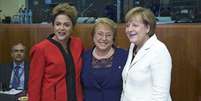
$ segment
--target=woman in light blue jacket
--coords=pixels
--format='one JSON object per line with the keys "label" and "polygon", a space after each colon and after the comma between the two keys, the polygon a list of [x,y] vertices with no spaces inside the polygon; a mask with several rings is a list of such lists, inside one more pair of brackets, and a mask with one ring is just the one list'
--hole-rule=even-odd
{"label": "woman in light blue jacket", "polygon": [[155,34],[156,22],[154,14],[148,9],[140,7],[138,7],[131,9],[126,15],[125,19],[126,23],[126,29],[125,31],[127,36],[130,41],[130,46],[128,58],[126,64],[122,73],[123,81],[123,89],[121,97],[121,101],[171,101],[170,92],[171,71],[172,65],[171,57],[167,48],[162,42],[158,40],[156,35]]}

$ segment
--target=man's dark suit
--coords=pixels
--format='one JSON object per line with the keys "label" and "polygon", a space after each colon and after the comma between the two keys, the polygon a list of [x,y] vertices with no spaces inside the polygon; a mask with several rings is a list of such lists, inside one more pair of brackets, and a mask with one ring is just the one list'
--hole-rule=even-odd
{"label": "man's dark suit", "polygon": [[[4,88],[5,86],[8,91],[8,87],[9,87],[12,74],[12,72],[14,64],[12,63],[8,64],[1,65],[2,80],[1,81],[3,82]],[[24,83],[24,89],[26,92],[27,88],[28,84],[27,86],[29,75],[29,66],[27,62],[24,62],[24,74],[25,72],[24,77],[25,75],[24,80],[25,80]]]}
{"label": "man's dark suit", "polygon": [[2,70],[2,65],[0,63],[0,90],[2,90],[2,81],[3,77],[2,73],[4,72],[2,72],[3,68]]}

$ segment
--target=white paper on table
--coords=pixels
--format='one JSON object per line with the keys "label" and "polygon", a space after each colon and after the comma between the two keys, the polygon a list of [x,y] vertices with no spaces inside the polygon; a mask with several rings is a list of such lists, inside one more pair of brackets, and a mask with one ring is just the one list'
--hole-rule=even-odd
{"label": "white paper on table", "polygon": [[8,91],[0,91],[1,94],[6,94],[15,95],[22,92],[24,90],[18,90],[12,89]]}

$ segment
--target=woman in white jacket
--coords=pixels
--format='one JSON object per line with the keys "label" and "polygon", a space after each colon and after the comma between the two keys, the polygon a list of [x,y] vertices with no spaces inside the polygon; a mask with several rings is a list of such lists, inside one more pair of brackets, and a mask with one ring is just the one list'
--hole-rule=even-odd
{"label": "woman in white jacket", "polygon": [[140,7],[137,7],[132,9],[127,13],[125,17],[126,25],[126,30],[125,31],[127,36],[130,41],[131,45],[130,46],[127,62],[122,73],[123,79],[123,89],[121,99],[121,101],[171,101],[170,92],[171,72],[172,64],[171,57],[168,50],[164,44],[160,41],[157,38],[155,34],[156,23],[156,19],[153,13],[148,9]]}

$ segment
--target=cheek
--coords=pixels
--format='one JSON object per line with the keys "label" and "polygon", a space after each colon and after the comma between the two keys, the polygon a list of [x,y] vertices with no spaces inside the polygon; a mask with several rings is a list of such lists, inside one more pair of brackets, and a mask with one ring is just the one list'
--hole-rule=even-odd
{"label": "cheek", "polygon": [[114,43],[114,39],[113,36],[110,40],[109,38],[109,41],[112,45]]}
{"label": "cheek", "polygon": [[148,27],[144,26],[141,30],[145,32],[142,32],[147,34],[148,33],[150,29]]}
{"label": "cheek", "polygon": [[112,42],[108,45],[111,46],[115,43],[112,41],[110,41]]}
{"label": "cheek", "polygon": [[71,31],[74,29],[70,26],[69,26],[65,28],[66,30]]}
{"label": "cheek", "polygon": [[129,34],[130,34],[128,30],[125,29],[125,33],[127,36],[127,38]]}
{"label": "cheek", "polygon": [[23,53],[19,53],[23,56],[26,54]]}
{"label": "cheek", "polygon": [[127,33],[126,34],[126,35],[129,39],[129,34]]}
{"label": "cheek", "polygon": [[125,32],[126,33],[128,33],[128,29],[126,27]]}
{"label": "cheek", "polygon": [[99,40],[100,38],[96,33],[93,38],[93,40]]}
{"label": "cheek", "polygon": [[93,40],[93,42],[96,43],[97,41],[97,39],[94,35]]}
{"label": "cheek", "polygon": [[57,27],[55,27],[53,28],[54,32],[58,31],[59,28]]}

